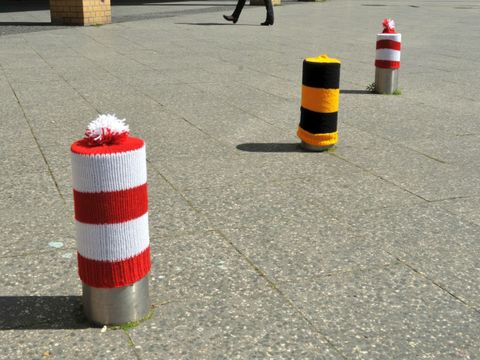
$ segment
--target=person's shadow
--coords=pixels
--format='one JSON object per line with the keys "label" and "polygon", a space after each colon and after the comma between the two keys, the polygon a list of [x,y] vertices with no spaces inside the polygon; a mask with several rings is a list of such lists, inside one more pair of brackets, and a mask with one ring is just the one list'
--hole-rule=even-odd
{"label": "person's shadow", "polygon": [[5,330],[22,330],[45,329],[79,329],[92,327],[83,313],[81,296],[0,296],[0,331]]}

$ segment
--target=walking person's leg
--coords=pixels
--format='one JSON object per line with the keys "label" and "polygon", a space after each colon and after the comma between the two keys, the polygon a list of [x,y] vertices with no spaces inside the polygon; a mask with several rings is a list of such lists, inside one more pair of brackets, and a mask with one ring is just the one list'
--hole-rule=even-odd
{"label": "walking person's leg", "polygon": [[228,21],[233,21],[231,22],[236,23],[237,22],[243,8],[245,4],[246,0],[238,0],[236,7],[232,15],[223,15],[224,19]]}
{"label": "walking person's leg", "polygon": [[267,14],[266,15],[266,21],[260,24],[266,26],[270,25],[273,25],[274,21],[274,14],[273,9],[272,0],[264,0]]}

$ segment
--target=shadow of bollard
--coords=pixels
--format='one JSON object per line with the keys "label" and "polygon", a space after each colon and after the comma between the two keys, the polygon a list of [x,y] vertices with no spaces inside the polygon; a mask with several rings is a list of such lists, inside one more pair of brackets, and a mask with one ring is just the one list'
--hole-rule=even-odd
{"label": "shadow of bollard", "polygon": [[300,148],[299,143],[245,143],[235,146],[239,150],[249,152],[268,152],[272,153],[293,152],[305,152]]}
{"label": "shadow of bollard", "polygon": [[375,94],[371,91],[367,90],[340,90],[340,93],[343,94]]}
{"label": "shadow of bollard", "polygon": [[81,296],[0,296],[0,330],[23,330],[46,329],[79,329],[91,327],[82,310],[82,300]]}

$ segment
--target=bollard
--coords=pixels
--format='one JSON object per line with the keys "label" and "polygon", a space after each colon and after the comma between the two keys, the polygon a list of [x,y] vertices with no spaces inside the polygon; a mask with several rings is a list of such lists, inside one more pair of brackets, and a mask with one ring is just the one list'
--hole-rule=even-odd
{"label": "bollard", "polygon": [[375,92],[381,94],[393,94],[398,88],[398,73],[400,66],[401,34],[396,33],[394,20],[386,19],[383,22],[384,29],[382,34],[377,34],[375,68],[376,66],[375,79]]}
{"label": "bollard", "polygon": [[303,62],[302,91],[301,100],[301,116],[297,134],[301,141],[302,148],[309,151],[322,151],[331,147],[336,144],[338,139],[337,124],[339,101],[340,61],[333,58],[329,58],[326,54],[321,56],[312,58],[306,58]]}
{"label": "bollard", "polygon": [[100,116],[88,125],[84,139],[74,142],[71,146],[72,171],[78,266],[78,272],[83,285],[83,299],[84,311],[88,319],[94,323],[102,325],[118,325],[142,319],[150,309],[148,286],[148,276],[151,266],[148,221],[148,203],[145,143],[142,139],[129,136],[128,124],[109,114]]}

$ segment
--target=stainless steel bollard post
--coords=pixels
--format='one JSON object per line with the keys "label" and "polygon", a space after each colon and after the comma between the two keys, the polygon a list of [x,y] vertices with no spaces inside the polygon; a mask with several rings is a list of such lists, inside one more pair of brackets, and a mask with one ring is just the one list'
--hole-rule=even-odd
{"label": "stainless steel bollard post", "polygon": [[389,19],[385,19],[383,23],[384,28],[384,32],[380,34],[377,34],[375,68],[376,66],[375,77],[375,92],[381,94],[393,94],[398,88],[398,73],[400,66],[401,34],[396,33],[394,20]]}
{"label": "stainless steel bollard post", "polygon": [[375,77],[375,89],[376,93],[383,94],[393,94],[398,88],[398,69],[380,68],[376,66]]}
{"label": "stainless steel bollard post", "polygon": [[143,140],[129,136],[129,127],[113,115],[101,115],[88,126],[84,139],[74,142],[71,147],[73,187],[78,258],[78,272],[83,284],[83,294],[84,312],[89,320],[100,325],[118,325],[142,319],[148,312],[150,307],[148,287],[148,276],[151,266],[148,221],[148,205],[146,159],[145,145]]}
{"label": "stainless steel bollard post", "polygon": [[84,283],[83,286],[83,299],[84,311],[88,319],[98,324],[118,325],[141,319],[147,314],[150,308],[148,284],[148,275],[142,279],[131,285],[123,287],[106,289],[92,287]]}

